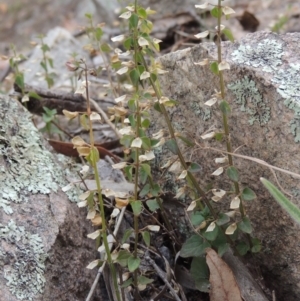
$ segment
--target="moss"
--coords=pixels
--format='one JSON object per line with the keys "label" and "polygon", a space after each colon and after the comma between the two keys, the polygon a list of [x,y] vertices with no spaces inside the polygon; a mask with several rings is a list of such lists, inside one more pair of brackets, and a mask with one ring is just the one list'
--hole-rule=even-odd
{"label": "moss", "polygon": [[300,74],[300,64],[290,64],[286,69],[282,69],[275,73],[274,77],[272,78],[272,82],[277,85],[277,92],[283,97],[285,106],[290,109],[294,110],[294,119],[290,123],[292,133],[294,137],[295,142],[300,142],[300,84],[299,80]]}
{"label": "moss", "polygon": [[39,235],[30,233],[25,231],[24,227],[18,227],[12,219],[7,226],[0,224],[0,238],[5,240],[10,246],[10,250],[8,254],[4,250],[0,250],[0,266],[2,271],[4,271],[4,277],[7,281],[7,285],[12,294],[14,294],[19,300],[32,300],[38,293],[42,293],[45,283],[44,273],[46,256],[43,249],[43,245],[41,237]]}
{"label": "moss", "polygon": [[232,52],[232,59],[238,63],[257,68],[261,68],[264,72],[271,72],[277,69],[277,66],[282,64],[281,58],[283,54],[283,49],[282,44],[273,39],[266,39],[262,42],[254,45],[245,44],[241,44],[236,50]]}
{"label": "moss", "polygon": [[241,111],[247,113],[249,116],[249,124],[252,125],[257,121],[261,126],[267,124],[270,119],[270,108],[266,104],[267,100],[264,100],[256,85],[254,81],[245,76],[244,78],[228,85],[228,89],[232,91],[235,96],[234,101],[239,105]]}

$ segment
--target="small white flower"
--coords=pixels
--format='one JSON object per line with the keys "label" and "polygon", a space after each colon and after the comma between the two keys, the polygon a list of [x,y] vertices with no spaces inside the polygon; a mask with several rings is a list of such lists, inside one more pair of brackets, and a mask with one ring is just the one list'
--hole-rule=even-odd
{"label": "small white flower", "polygon": [[122,13],[119,17],[119,18],[128,19],[131,17],[132,13],[129,11]]}
{"label": "small white flower", "polygon": [[208,30],[203,32],[202,32],[195,35],[194,36],[199,39],[207,37],[209,35],[209,31]]}
{"label": "small white flower", "polygon": [[224,170],[223,167],[220,167],[212,173],[212,175],[217,176],[221,175],[222,174]]}
{"label": "small white flower", "polygon": [[131,147],[137,148],[141,148],[142,144],[142,142],[141,138],[138,137],[134,139],[131,144]]}
{"label": "small white flower", "polygon": [[124,67],[118,70],[116,73],[120,75],[124,74],[128,71],[128,67],[126,67],[128,66]]}
{"label": "small white flower", "polygon": [[142,80],[146,79],[150,77],[150,73],[146,71],[145,71],[141,74],[140,79],[141,80]]}
{"label": "small white flower", "polygon": [[123,35],[119,35],[111,38],[112,41],[115,42],[120,42],[124,40],[125,36],[126,35],[121,34]]}
{"label": "small white flower", "polygon": [[207,8],[209,4],[210,3],[206,2],[203,4],[199,5],[195,5],[195,8],[203,9],[207,9]]}
{"label": "small white flower", "polygon": [[140,47],[141,45],[141,47],[144,46],[148,46],[149,44],[149,43],[145,38],[141,37],[138,39],[138,43]]}

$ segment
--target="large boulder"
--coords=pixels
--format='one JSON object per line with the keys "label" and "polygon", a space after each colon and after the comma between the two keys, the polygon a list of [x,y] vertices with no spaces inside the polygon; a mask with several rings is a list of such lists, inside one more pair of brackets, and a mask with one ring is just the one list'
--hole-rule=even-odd
{"label": "large boulder", "polygon": [[3,94],[0,98],[0,116],[1,120],[0,129],[0,283],[0,301],[33,300],[51,301],[56,300],[84,300],[88,293],[94,279],[96,271],[86,269],[87,264],[97,257],[94,241],[87,239],[86,234],[94,231],[85,220],[86,211],[80,212],[76,204],[71,202],[76,200],[77,191],[68,191],[68,196],[60,189],[68,184],[64,171],[69,166],[67,161],[59,162],[47,148],[45,142],[32,123],[30,114],[23,108],[19,102]]}
{"label": "large boulder", "polygon": [[[277,167],[297,173],[300,166],[300,154],[299,150],[300,136],[300,53],[299,49],[300,37],[298,33],[282,35],[264,32],[246,35],[239,43],[222,42],[223,59],[229,63],[231,68],[224,72],[227,98],[232,110],[229,120],[232,145],[237,154],[261,159]],[[197,162],[202,167],[197,177],[201,185],[213,184],[215,188],[230,189],[230,183],[225,176],[215,177],[211,175],[219,166],[213,160],[223,154],[210,148],[225,150],[225,146],[220,142],[202,140],[200,136],[213,130],[222,131],[222,116],[217,104],[211,107],[204,105],[220,87],[218,77],[213,74],[208,66],[201,66],[193,64],[208,58],[214,60],[218,57],[215,43],[204,43],[198,46],[166,55],[158,59],[168,73],[161,77],[161,87],[164,95],[179,102],[178,106],[170,109],[170,114],[175,130],[196,141],[198,146],[184,153],[187,161]],[[261,239],[263,248],[256,258],[269,288],[275,290],[278,300],[299,301],[300,289],[300,246],[299,227],[279,206],[260,183],[259,178],[263,176],[275,182],[274,176],[269,168],[251,160],[235,157],[234,161],[240,173],[240,182],[242,186],[248,186],[255,191],[258,197],[255,201],[246,203],[246,211],[253,223],[255,236]],[[281,172],[276,172],[278,183],[287,192],[294,203],[300,206],[300,188],[299,179]],[[176,193],[179,187],[174,175],[164,171],[164,183]],[[157,166],[163,166],[171,156],[165,145],[157,153]],[[162,117],[154,115],[155,124],[151,130],[155,132],[166,127]],[[230,199],[228,199],[215,206],[223,206],[228,212]]]}

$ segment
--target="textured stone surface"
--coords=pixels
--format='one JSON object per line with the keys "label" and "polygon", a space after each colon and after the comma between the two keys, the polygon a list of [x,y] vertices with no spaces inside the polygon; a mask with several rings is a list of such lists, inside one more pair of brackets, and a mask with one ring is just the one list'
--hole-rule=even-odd
{"label": "textured stone surface", "polygon": [[[299,48],[300,34],[277,35],[272,33],[260,32],[247,36],[238,43],[223,43],[223,56],[232,68],[224,73],[228,101],[233,109],[229,119],[232,143],[238,154],[256,157],[266,161],[270,164],[298,173],[300,169],[299,135],[300,131],[300,80],[300,53]],[[206,43],[193,48],[169,54],[160,58],[161,65],[170,72],[160,78],[164,95],[179,102],[178,106],[170,109],[170,115],[175,129],[198,142],[199,147],[185,153],[187,160],[200,164],[201,170],[197,176],[202,185],[212,184],[219,188],[230,189],[230,184],[225,176],[216,179],[210,174],[220,166],[214,163],[214,158],[220,157],[220,152],[210,151],[205,147],[224,148],[221,143],[203,141],[200,136],[213,130],[222,132],[222,118],[217,104],[212,107],[204,105],[219,88],[219,79],[210,71],[208,66],[197,66],[193,64],[207,58],[216,59],[216,46],[212,43]],[[262,176],[275,182],[273,175],[268,169],[253,162],[235,158],[235,162],[240,172],[240,182],[242,186],[247,185],[255,191],[258,197],[256,201],[246,204],[247,212],[253,222],[255,233],[262,241],[263,249],[257,258],[269,287],[276,290],[278,300],[298,301],[300,292],[300,248],[299,227],[285,214],[260,183],[259,178]],[[300,188],[299,179],[277,172],[278,179],[283,188],[292,195],[293,202],[300,206]],[[163,166],[172,155],[164,147],[157,152],[157,165]],[[175,192],[179,188],[178,180],[175,185],[171,174],[165,172],[166,185]],[[161,116],[156,115],[153,132],[166,127]],[[229,209],[229,198],[219,206]]]}
{"label": "textured stone surface", "polygon": [[1,118],[0,133],[0,279],[0,301],[31,300],[84,300],[91,286],[96,271],[92,272],[85,268],[88,263],[95,259],[96,255],[94,243],[86,238],[86,234],[94,231],[86,226],[85,213],[83,209],[81,213],[76,205],[69,200],[75,200],[76,193],[71,191],[67,195],[60,190],[67,184],[63,171],[66,167],[66,163],[58,162],[45,146],[45,143],[31,121],[31,116],[17,101],[6,96],[0,96],[0,114]]}

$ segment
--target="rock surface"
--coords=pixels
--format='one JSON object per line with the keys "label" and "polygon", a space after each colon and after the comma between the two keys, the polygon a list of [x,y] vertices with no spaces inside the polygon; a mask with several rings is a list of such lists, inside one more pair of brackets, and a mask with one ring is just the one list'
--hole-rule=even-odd
{"label": "rock surface", "polygon": [[[0,301],[31,300],[41,300],[45,301],[60,300],[84,300],[87,295],[93,281],[96,271],[86,270],[86,265],[97,257],[94,242],[86,238],[86,234],[95,231],[86,225],[84,209],[80,212],[76,204],[72,204],[69,199],[74,200],[77,192],[68,191],[68,196],[61,191],[61,187],[67,185],[63,171],[66,167],[67,162],[58,162],[45,146],[44,141],[32,123],[30,114],[16,101],[6,96],[0,96],[0,115],[2,121],[0,127],[0,279]],[[100,296],[96,291],[95,299]]]}
{"label": "rock surface", "polygon": [[[239,154],[259,158],[273,165],[296,173],[299,172],[300,160],[299,144],[300,140],[300,53],[299,48],[300,34],[277,35],[272,33],[260,32],[247,36],[238,43],[223,43],[223,57],[230,65],[231,69],[224,72],[228,100],[232,110],[229,120],[233,149]],[[216,46],[212,43],[205,43],[198,46],[166,55],[160,58],[162,68],[170,72],[161,77],[161,85],[164,95],[179,102],[178,106],[170,109],[170,116],[176,131],[194,139],[199,145],[191,151],[184,152],[188,161],[196,162],[202,166],[198,176],[199,182],[203,185],[213,184],[215,188],[230,189],[230,184],[225,175],[215,179],[211,174],[221,165],[214,164],[214,158],[223,156],[220,152],[208,150],[208,146],[223,150],[223,144],[211,141],[202,140],[200,136],[213,130],[222,132],[222,116],[217,104],[211,107],[204,105],[219,88],[219,80],[210,70],[208,66],[193,65],[206,58],[217,59]],[[258,197],[255,201],[246,203],[247,213],[253,223],[255,236],[261,239],[263,248],[257,257],[269,288],[275,290],[278,300],[286,300],[295,301],[299,299],[300,289],[300,267],[299,228],[277,204],[263,187],[258,179],[262,176],[276,182],[270,170],[252,161],[235,158],[235,163],[240,173],[240,182],[242,186],[248,186],[255,191]],[[300,181],[289,175],[277,172],[277,177],[280,184],[290,195],[294,203],[300,206]],[[157,166],[163,166],[171,156],[165,145],[158,153]],[[165,172],[164,182],[168,176],[167,184],[175,191],[179,188],[174,175]],[[157,114],[155,124],[152,129],[154,133],[166,126],[161,116]],[[229,210],[229,199],[228,199],[219,205]]]}

